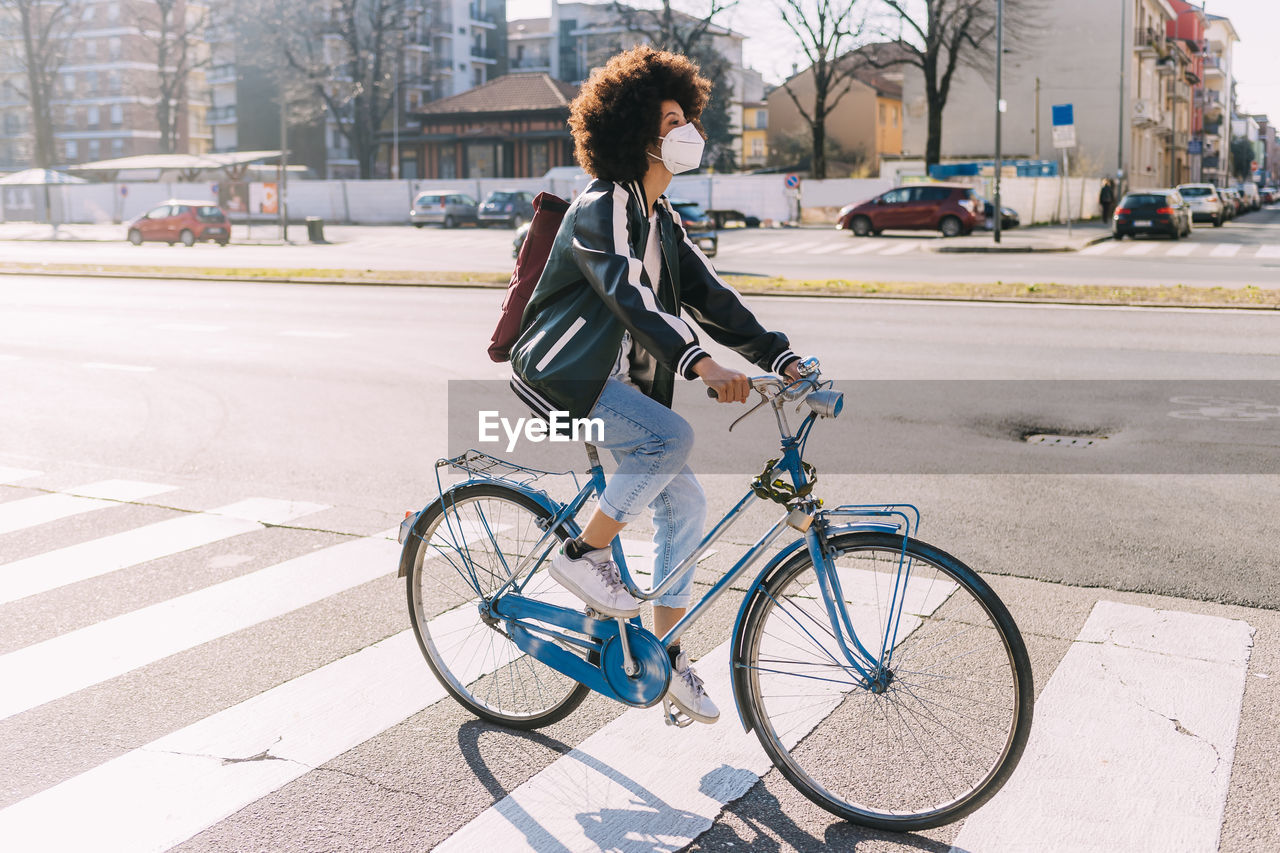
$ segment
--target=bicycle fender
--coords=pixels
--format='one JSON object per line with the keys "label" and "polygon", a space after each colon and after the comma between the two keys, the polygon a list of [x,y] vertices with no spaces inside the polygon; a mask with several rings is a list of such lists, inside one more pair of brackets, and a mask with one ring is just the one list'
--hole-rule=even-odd
{"label": "bicycle fender", "polygon": [[[412,534],[421,537],[424,526],[443,510],[449,496],[467,487],[490,482],[486,480],[471,479],[450,487],[443,492],[440,497],[420,510],[409,515],[400,523],[397,540],[402,546],[397,577],[406,578],[413,559],[409,545]],[[549,497],[545,492],[512,483],[503,483],[505,487],[529,497],[554,516],[562,507]]]}
{"label": "bicycle fender", "polygon": [[[760,571],[747,589],[735,620],[732,633],[731,668],[735,706],[744,731],[750,732],[752,727],[746,719],[744,710],[746,706],[745,679],[738,675],[739,655],[747,613],[757,589],[764,585],[775,571],[799,550],[804,550],[808,545],[802,537],[793,542],[773,557]],[[826,533],[828,538],[848,533],[860,532],[895,533],[901,528],[898,524],[869,522],[828,527]]]}

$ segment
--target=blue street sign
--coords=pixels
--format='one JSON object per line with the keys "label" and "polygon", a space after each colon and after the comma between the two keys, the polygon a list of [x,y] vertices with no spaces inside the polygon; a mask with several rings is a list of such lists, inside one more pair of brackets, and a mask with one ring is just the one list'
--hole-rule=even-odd
{"label": "blue street sign", "polygon": [[1194,139],[1188,141],[1188,155],[1201,155],[1203,152],[1203,141]]}
{"label": "blue street sign", "polygon": [[800,183],[800,177],[796,174],[787,174],[785,180],[785,186],[788,188],[793,189],[798,187]]}
{"label": "blue street sign", "polygon": [[1059,126],[1074,125],[1073,108],[1072,104],[1052,105],[1052,125]]}

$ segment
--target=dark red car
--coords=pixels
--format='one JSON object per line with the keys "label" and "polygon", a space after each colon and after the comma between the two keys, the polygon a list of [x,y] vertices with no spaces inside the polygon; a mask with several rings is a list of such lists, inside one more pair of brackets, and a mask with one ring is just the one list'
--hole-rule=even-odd
{"label": "dark red car", "polygon": [[129,224],[128,238],[131,243],[138,245],[145,241],[161,241],[170,244],[180,243],[189,247],[200,241],[215,242],[225,247],[230,239],[230,223],[224,211],[215,204],[207,201],[168,200]]}
{"label": "dark red car", "polygon": [[897,188],[860,204],[847,206],[838,213],[837,229],[850,231],[857,236],[868,236],[886,230],[939,230],[946,238],[966,234],[984,222],[982,201],[971,188],[961,185],[939,184],[925,184]]}

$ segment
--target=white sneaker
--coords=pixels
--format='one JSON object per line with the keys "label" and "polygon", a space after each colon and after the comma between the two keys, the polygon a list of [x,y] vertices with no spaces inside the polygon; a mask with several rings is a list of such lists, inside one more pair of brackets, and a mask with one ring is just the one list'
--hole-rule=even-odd
{"label": "white sneaker", "polygon": [[691,666],[686,653],[681,650],[676,659],[666,697],[680,710],[694,720],[709,724],[714,723],[719,719],[720,711],[705,691],[703,682]]}
{"label": "white sneaker", "polygon": [[631,618],[640,613],[640,602],[627,591],[608,547],[587,552],[579,559],[572,559],[562,548],[553,559],[549,569],[550,576],[572,593],[601,614],[611,617]]}

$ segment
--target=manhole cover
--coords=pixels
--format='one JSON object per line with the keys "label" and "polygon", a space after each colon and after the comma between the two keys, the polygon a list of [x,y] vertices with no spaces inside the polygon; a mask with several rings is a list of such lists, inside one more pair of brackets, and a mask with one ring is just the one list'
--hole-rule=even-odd
{"label": "manhole cover", "polygon": [[1025,440],[1028,444],[1044,446],[1074,447],[1081,448],[1096,446],[1106,440],[1106,436],[1073,436],[1046,434],[1035,434],[1026,436]]}

